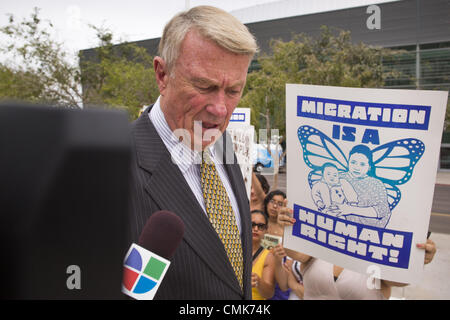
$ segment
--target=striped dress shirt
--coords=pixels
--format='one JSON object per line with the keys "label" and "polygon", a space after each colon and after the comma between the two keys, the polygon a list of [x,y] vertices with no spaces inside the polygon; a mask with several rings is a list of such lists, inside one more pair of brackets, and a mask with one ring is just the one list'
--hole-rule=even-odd
{"label": "striped dress shirt", "polygon": [[[198,152],[189,148],[175,136],[169,127],[160,106],[160,99],[159,97],[149,113],[149,117],[155,128],[172,157],[172,161],[178,166],[185,179],[203,210],[207,216],[202,190],[200,174],[201,154]],[[213,145],[209,147],[211,154],[211,158],[216,167],[220,177],[229,197],[236,219],[239,230],[241,233],[241,223],[238,205],[223,163],[216,158],[215,146]]]}

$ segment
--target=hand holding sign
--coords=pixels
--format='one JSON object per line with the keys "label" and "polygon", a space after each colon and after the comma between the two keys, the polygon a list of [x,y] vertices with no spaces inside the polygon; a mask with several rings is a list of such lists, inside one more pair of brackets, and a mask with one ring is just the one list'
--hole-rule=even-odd
{"label": "hand holding sign", "polygon": [[430,239],[427,239],[427,242],[423,244],[416,244],[417,248],[425,250],[424,263],[425,264],[427,264],[431,262],[432,261],[437,250],[435,243]]}
{"label": "hand holding sign", "polygon": [[289,226],[293,226],[296,220],[293,217],[293,210],[287,207],[287,198],[286,200],[285,198],[283,207],[281,207],[280,211],[277,218],[277,222],[284,227]]}

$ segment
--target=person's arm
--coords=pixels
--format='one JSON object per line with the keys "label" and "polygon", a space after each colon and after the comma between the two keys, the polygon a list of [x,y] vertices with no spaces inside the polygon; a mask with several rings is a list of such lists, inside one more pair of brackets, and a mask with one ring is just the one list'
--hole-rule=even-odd
{"label": "person's arm", "polygon": [[[274,256],[270,252],[266,257],[262,274],[261,278],[258,277],[258,279],[254,285],[258,290],[261,296],[267,299],[271,298],[274,294],[275,290],[275,265]],[[258,276],[254,273],[252,276],[254,275]]]}
{"label": "person's arm", "polygon": [[[284,204],[279,213],[277,219],[278,224],[282,225],[284,227],[288,226],[292,226],[295,222],[295,218],[292,218],[293,211],[289,208],[287,208],[287,199],[285,199]],[[311,257],[311,256],[304,254],[300,252],[285,248],[284,249],[285,253],[294,260],[300,261],[302,263],[306,263],[310,261]]]}
{"label": "person's arm", "polygon": [[311,259],[312,258],[311,256],[291,249],[286,248],[283,250],[285,250],[287,255],[294,260],[296,260],[304,264],[308,263]]}
{"label": "person's arm", "polygon": [[[289,267],[288,272],[288,285],[291,290],[301,299],[303,299],[304,295],[304,286],[298,282],[292,271],[291,267]],[[292,265],[292,264],[293,263],[289,264]]]}
{"label": "person's arm", "polygon": [[290,289],[301,299],[303,299],[304,291],[304,286],[299,283],[297,279],[294,275],[292,269],[292,267],[294,260],[290,259],[287,259],[285,263],[282,265],[283,269],[286,276],[286,283],[282,286],[278,280],[277,281],[280,288],[283,291]]}
{"label": "person's arm", "polygon": [[262,187],[260,182],[257,177],[255,173],[253,173],[252,176],[252,187],[255,193],[257,200],[253,203],[251,203],[252,209],[252,210],[257,209],[265,211],[264,210],[264,200],[266,196],[266,195]]}
{"label": "person's arm", "polygon": [[272,250],[273,256],[274,256],[275,266],[275,279],[279,286],[282,291],[286,291],[288,288],[288,274],[283,264],[283,258],[286,257],[286,253],[284,249],[281,244],[277,244]]}

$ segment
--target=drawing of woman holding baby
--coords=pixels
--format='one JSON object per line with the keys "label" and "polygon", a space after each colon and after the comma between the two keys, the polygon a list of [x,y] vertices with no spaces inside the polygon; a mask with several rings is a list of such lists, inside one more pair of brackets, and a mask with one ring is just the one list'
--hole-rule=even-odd
{"label": "drawing of woman holding baby", "polygon": [[357,145],[349,152],[348,171],[339,173],[336,166],[327,162],[322,167],[322,179],[316,182],[312,187],[312,197],[319,211],[344,219],[358,223],[382,228],[386,227],[391,215],[386,189],[383,183],[375,177],[373,167],[372,151],[365,145]]}
{"label": "drawing of woman holding baby", "polygon": [[349,152],[348,171],[342,173],[340,177],[345,180],[350,184],[357,195],[357,202],[348,202],[338,205],[338,212],[337,216],[354,222],[381,228],[385,228],[391,216],[391,212],[388,201],[388,197],[385,186],[380,180],[375,177],[372,152],[366,145],[357,145]]}

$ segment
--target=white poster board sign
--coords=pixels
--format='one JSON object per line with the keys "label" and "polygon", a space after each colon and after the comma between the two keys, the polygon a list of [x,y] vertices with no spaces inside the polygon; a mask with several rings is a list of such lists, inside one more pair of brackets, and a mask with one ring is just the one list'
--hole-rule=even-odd
{"label": "white poster board sign", "polygon": [[236,108],[231,117],[227,130],[232,138],[234,150],[244,179],[248,197],[250,200],[253,164],[253,156],[254,126],[250,125],[250,115],[251,110],[248,108]]}
{"label": "white poster board sign", "polygon": [[285,231],[284,246],[327,261],[336,265],[365,274],[376,266],[382,279],[408,283],[417,283],[421,278],[424,261],[424,250],[416,249],[416,244],[426,242],[435,184],[443,125],[448,93],[440,91],[369,89],[286,84],[286,125],[288,152],[287,196],[297,223]]}

